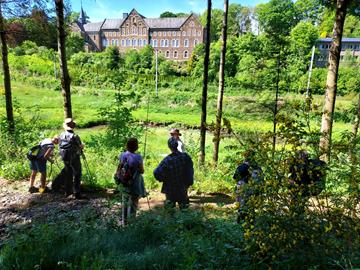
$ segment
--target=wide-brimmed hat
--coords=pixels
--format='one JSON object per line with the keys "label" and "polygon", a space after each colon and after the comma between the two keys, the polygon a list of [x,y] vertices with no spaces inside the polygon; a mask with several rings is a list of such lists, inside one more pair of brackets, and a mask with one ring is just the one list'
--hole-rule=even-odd
{"label": "wide-brimmed hat", "polygon": [[72,118],[67,118],[64,120],[63,127],[66,130],[73,130],[75,128],[76,124],[73,120]]}
{"label": "wide-brimmed hat", "polygon": [[173,134],[178,134],[178,136],[181,136],[182,135],[179,130],[180,129],[172,128],[170,131],[171,136]]}

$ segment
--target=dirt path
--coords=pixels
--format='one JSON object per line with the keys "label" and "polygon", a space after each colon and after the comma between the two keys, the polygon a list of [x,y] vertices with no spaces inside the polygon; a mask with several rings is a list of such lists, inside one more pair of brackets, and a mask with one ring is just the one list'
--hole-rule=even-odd
{"label": "dirt path", "polygon": [[[29,226],[35,221],[52,222],[64,218],[70,218],[75,219],[80,216],[83,211],[90,210],[94,211],[101,218],[119,215],[121,206],[119,195],[115,195],[113,190],[107,190],[87,192],[84,193],[88,199],[84,200],[78,200],[66,198],[61,194],[53,194],[49,193],[39,194],[40,193],[28,194],[28,181],[18,181],[12,182],[0,178],[0,248],[4,240],[12,231]],[[191,207],[198,208],[211,205],[214,207],[231,207],[233,201],[229,196],[221,194],[203,195],[192,194],[190,197]],[[164,195],[156,191],[152,191],[147,198],[142,198],[139,203],[139,207],[140,211],[148,211],[149,208],[154,209],[163,205]]]}

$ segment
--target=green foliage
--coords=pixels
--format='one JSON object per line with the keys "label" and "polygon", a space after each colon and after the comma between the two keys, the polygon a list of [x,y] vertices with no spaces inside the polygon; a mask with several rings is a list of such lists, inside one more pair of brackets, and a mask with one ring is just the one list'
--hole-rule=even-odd
{"label": "green foliage", "polygon": [[66,48],[67,56],[68,60],[73,54],[80,52],[84,50],[84,40],[82,36],[80,34],[76,33],[70,33],[70,34],[66,36]]}

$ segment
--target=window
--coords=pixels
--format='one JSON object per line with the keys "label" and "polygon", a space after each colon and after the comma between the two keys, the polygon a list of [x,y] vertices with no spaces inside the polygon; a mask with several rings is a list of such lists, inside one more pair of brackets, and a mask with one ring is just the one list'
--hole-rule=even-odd
{"label": "window", "polygon": [[123,38],[121,41],[121,46],[124,47],[125,45],[125,40]]}
{"label": "window", "polygon": [[181,35],[180,30],[178,33],[177,31],[177,36],[179,37]]}
{"label": "window", "polygon": [[113,32],[113,36],[116,37],[117,35],[117,33],[115,32]]}
{"label": "window", "polygon": [[176,39],[175,42],[175,47],[179,47],[180,43],[179,39]]}
{"label": "window", "polygon": [[190,21],[190,27],[194,27],[194,22],[192,21]]}
{"label": "window", "polygon": [[111,45],[114,46],[115,44],[115,40],[113,38],[111,41]]}
{"label": "window", "polygon": [[170,52],[168,51],[166,51],[166,53],[165,57],[168,58],[170,57]]}
{"label": "window", "polygon": [[172,47],[176,47],[176,44],[175,39],[172,39],[171,44]]}
{"label": "window", "polygon": [[167,31],[167,35],[170,37],[171,36],[171,32],[169,31],[168,33]]}
{"label": "window", "polygon": [[112,32],[109,32],[109,36],[112,37]]}
{"label": "window", "polygon": [[165,37],[167,33],[165,31],[163,34],[164,38]]}
{"label": "window", "polygon": [[119,46],[119,40],[117,38],[115,41],[116,46]]}
{"label": "window", "polygon": [[184,51],[184,55],[183,56],[184,58],[188,58],[188,51]]}
{"label": "window", "polygon": [[158,36],[162,36],[162,32],[158,32]]}
{"label": "window", "polygon": [[162,38],[160,41],[160,47],[165,47],[164,42],[164,40]]}
{"label": "window", "polygon": [[117,32],[117,36],[120,37],[121,36],[121,32],[119,32],[121,31]]}
{"label": "window", "polygon": [[167,40],[164,40],[164,45],[165,47],[169,47],[169,40],[165,39]]}
{"label": "window", "polygon": [[176,32],[174,30],[172,34],[174,36],[176,36]]}
{"label": "window", "polygon": [[106,38],[108,35],[108,33],[106,32],[104,34]]}
{"label": "window", "polygon": [[198,35],[200,38],[201,34],[201,31],[198,31]]}
{"label": "window", "polygon": [[145,26],[143,29],[143,35],[146,35],[146,31],[147,33]]}
{"label": "window", "polygon": [[138,46],[142,46],[142,40],[140,38],[138,41]]}
{"label": "window", "polygon": [[93,38],[94,42],[96,39],[96,35],[94,35]]}
{"label": "window", "polygon": [[158,40],[153,40],[153,47],[158,47]]}
{"label": "window", "polygon": [[182,36],[186,36],[186,31],[182,31]]}
{"label": "window", "polygon": [[131,42],[130,39],[127,39],[126,42],[126,46],[131,46]]}
{"label": "window", "polygon": [[102,45],[105,47],[109,46],[108,45],[108,40],[104,38],[102,41]]}
{"label": "window", "polygon": [[175,51],[173,53],[173,58],[178,58],[178,53],[179,52]]}
{"label": "window", "polygon": [[192,31],[192,35],[195,36],[196,36],[196,29],[193,29]]}
{"label": "window", "polygon": [[123,27],[121,30],[122,35],[125,35],[125,29]]}
{"label": "window", "polygon": [[126,28],[126,33],[128,36],[130,32],[129,28]]}
{"label": "window", "polygon": [[144,34],[142,32],[142,28],[139,27],[138,30],[139,35],[140,35]]}
{"label": "window", "polygon": [[199,43],[197,39],[195,39],[194,42],[194,46],[195,46]]}
{"label": "window", "polygon": [[157,32],[154,32],[153,35],[156,36],[157,36]]}
{"label": "window", "polygon": [[132,41],[132,46],[137,46],[137,41],[138,40],[134,39]]}
{"label": "window", "polygon": [[143,39],[143,46],[146,46],[148,44],[146,39]]}
{"label": "window", "polygon": [[186,39],[184,41],[184,47],[189,47],[189,41],[190,40]]}

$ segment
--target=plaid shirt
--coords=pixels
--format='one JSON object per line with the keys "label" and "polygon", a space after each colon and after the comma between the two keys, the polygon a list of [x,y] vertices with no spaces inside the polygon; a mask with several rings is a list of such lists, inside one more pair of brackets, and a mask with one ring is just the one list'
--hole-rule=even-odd
{"label": "plaid shirt", "polygon": [[183,193],[187,188],[193,184],[193,178],[194,172],[193,167],[193,163],[190,157],[187,153],[182,153],[178,151],[175,151],[163,159],[156,169],[154,171],[154,175],[157,180],[164,183],[163,184],[161,192],[166,194],[173,198],[177,199],[179,193]]}

